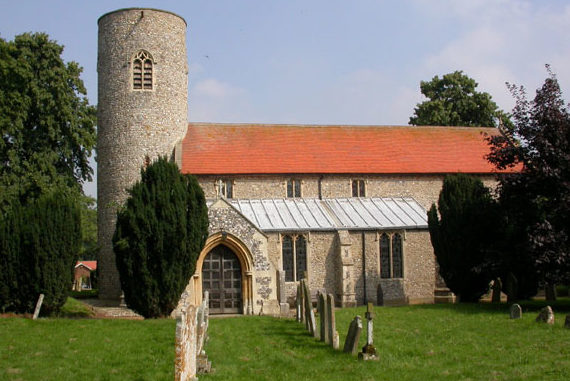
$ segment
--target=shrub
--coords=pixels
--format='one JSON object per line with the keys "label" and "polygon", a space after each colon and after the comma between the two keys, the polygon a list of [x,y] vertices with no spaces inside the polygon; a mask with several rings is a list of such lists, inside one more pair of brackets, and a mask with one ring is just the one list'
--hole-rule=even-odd
{"label": "shrub", "polygon": [[51,314],[59,312],[66,300],[73,281],[73,271],[81,245],[80,211],[75,197],[68,196],[65,191],[53,191],[24,206],[14,201],[0,222],[0,247],[1,251],[0,272],[0,308],[5,311],[12,311],[20,313],[33,312],[39,295],[44,294],[42,314]]}
{"label": "shrub", "polygon": [[194,176],[181,174],[175,164],[162,158],[141,171],[141,180],[128,191],[130,196],[122,210],[118,213],[116,229],[113,239],[113,245],[122,288],[128,306],[145,317],[159,317],[169,315],[174,308],[195,270],[197,258],[207,238],[208,228],[207,209],[203,192]]}
{"label": "shrub", "polygon": [[479,179],[465,175],[450,175],[445,178],[438,202],[438,208],[433,204],[428,214],[428,221],[430,237],[439,266],[440,274],[450,289],[459,296],[460,301],[471,302],[477,301],[487,290],[489,282],[493,277],[491,272],[485,266],[487,260],[498,231],[499,221],[498,209],[488,190]]}

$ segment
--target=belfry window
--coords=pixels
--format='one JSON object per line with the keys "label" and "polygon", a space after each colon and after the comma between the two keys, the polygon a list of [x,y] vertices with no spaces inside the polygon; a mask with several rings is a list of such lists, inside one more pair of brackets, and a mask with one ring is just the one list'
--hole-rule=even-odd
{"label": "belfry window", "polygon": [[393,234],[390,238],[389,234],[383,233],[380,238],[380,274],[382,279],[399,278],[403,278],[403,253],[402,236],[398,233]]}
{"label": "belfry window", "polygon": [[153,90],[153,62],[152,57],[147,51],[141,50],[134,58],[132,63],[133,85],[133,90]]}
{"label": "belfry window", "polygon": [[289,282],[298,281],[303,278],[303,274],[307,269],[307,248],[306,239],[303,235],[295,236],[286,235],[282,237],[282,253],[283,269],[285,272],[285,281]]}

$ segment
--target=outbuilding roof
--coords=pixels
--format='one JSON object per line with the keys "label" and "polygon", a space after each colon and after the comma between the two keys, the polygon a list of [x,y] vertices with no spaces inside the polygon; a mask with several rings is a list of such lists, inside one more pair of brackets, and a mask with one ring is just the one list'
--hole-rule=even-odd
{"label": "outbuilding roof", "polygon": [[236,209],[263,232],[294,231],[368,230],[415,229],[427,229],[427,212],[412,198],[356,198],[306,199],[296,198],[294,199],[226,199],[228,203]]}
{"label": "outbuilding roof", "polygon": [[97,261],[77,261],[75,267],[76,268],[83,266],[84,267],[91,271],[95,271],[97,268]]}
{"label": "outbuilding roof", "polygon": [[463,127],[372,126],[318,125],[227,124],[211,123],[189,123],[187,134],[182,143],[182,172],[196,175],[269,174],[427,174],[463,173],[483,174],[496,172],[495,167],[484,158],[489,152],[489,147],[485,139],[485,134],[493,135],[498,134],[497,128]]}

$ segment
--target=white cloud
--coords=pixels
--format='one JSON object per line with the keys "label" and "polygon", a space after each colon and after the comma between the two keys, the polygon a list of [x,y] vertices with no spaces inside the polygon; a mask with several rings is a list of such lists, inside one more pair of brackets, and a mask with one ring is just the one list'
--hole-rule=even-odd
{"label": "white cloud", "polygon": [[248,94],[246,90],[232,85],[214,78],[206,78],[190,86],[189,95],[189,120],[195,121],[212,122],[239,122],[248,121],[247,117],[248,112],[251,108]]}
{"label": "white cloud", "polygon": [[566,30],[570,24],[570,6],[557,6],[547,2],[531,2],[516,0],[501,0],[451,1],[453,0],[427,1],[421,0],[416,2],[419,7],[444,22],[453,23],[456,36],[451,38],[439,51],[434,51],[423,59],[418,71],[428,74],[427,79],[434,75],[440,75],[456,70],[462,70],[479,83],[479,90],[489,92],[502,109],[510,111],[514,102],[504,83],[509,82],[527,87],[531,95],[547,76],[543,64],[550,63],[558,76],[563,90],[570,89],[570,74],[566,71],[570,63],[570,38]]}

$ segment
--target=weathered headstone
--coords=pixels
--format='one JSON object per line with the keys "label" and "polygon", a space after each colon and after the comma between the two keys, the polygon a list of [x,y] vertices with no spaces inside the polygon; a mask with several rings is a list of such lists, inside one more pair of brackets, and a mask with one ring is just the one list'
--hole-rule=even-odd
{"label": "weathered headstone", "polygon": [[500,278],[498,277],[493,281],[492,292],[492,303],[499,303],[501,302],[501,298],[502,282]]}
{"label": "weathered headstone", "polygon": [[570,328],[570,314],[567,314],[565,318],[565,322],[564,327],[566,328]]}
{"label": "weathered headstone", "polygon": [[554,314],[551,307],[547,306],[542,309],[536,319],[536,322],[542,322],[550,325],[554,324]]}
{"label": "weathered headstone", "polygon": [[41,309],[42,303],[43,305],[44,293],[40,294],[38,300],[36,304],[35,310],[33,316],[33,320],[36,320],[38,317]]}
{"label": "weathered headstone", "polygon": [[520,305],[518,304],[512,304],[510,308],[510,318],[513,319],[518,319],[522,318],[522,309]]}
{"label": "weathered headstone", "polygon": [[302,322],[302,298],[300,282],[297,286],[296,306],[296,318],[297,322]]}
{"label": "weathered headstone", "polygon": [[306,327],[310,334],[316,337],[318,335],[318,331],[316,329],[316,323],[314,313],[310,296],[310,290],[307,281],[303,279],[302,283],[303,287],[303,295],[305,303],[306,323]]}
{"label": "weathered headstone", "polygon": [[327,314],[328,309],[327,306],[327,302],[326,295],[322,293],[319,293],[318,298],[318,307],[320,322],[320,341],[329,342],[328,332],[328,328],[329,320]]}
{"label": "weathered headstone", "polygon": [[357,315],[351,322],[349,328],[347,336],[344,345],[343,352],[348,353],[355,355],[358,353],[358,345],[360,336],[362,329],[362,324],[361,317]]}
{"label": "weathered headstone", "polygon": [[378,284],[377,291],[377,305],[379,306],[383,306],[384,304],[384,295],[383,290],[381,284]]}
{"label": "weathered headstone", "polygon": [[[329,341],[325,342],[330,345],[335,349],[339,349],[338,340],[338,332],[336,332],[335,313],[335,302],[334,297],[331,293],[326,295],[327,301],[327,323],[328,321],[327,330],[327,336]],[[335,343],[334,339],[335,337],[335,333],[337,337],[336,346],[335,348]]]}
{"label": "weathered headstone", "polygon": [[333,349],[339,350],[339,340],[340,342],[338,331],[335,330],[334,333],[332,341],[332,345]]}
{"label": "weathered headstone", "polygon": [[362,348],[362,352],[359,353],[358,357],[362,360],[378,360],[377,350],[373,344],[373,320],[375,316],[373,309],[373,304],[368,302],[367,307],[367,311],[365,315],[367,322],[367,338],[366,345]]}
{"label": "weathered headstone", "polygon": [[299,297],[299,301],[301,316],[301,323],[305,324],[305,329],[307,326],[307,319],[305,319],[305,298],[303,292],[303,280],[301,280],[297,288],[299,294],[298,299]]}

